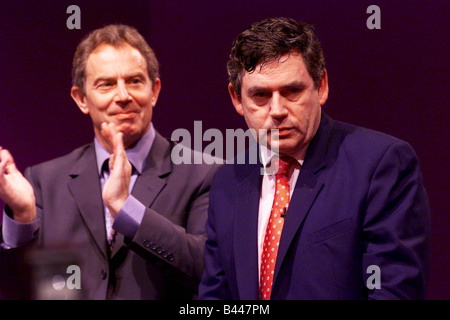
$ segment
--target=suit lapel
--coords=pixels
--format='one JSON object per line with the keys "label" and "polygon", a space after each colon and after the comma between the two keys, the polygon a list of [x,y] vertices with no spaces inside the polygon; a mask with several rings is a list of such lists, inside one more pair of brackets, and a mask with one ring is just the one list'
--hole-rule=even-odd
{"label": "suit lapel", "polygon": [[314,202],[325,184],[317,179],[317,173],[326,166],[326,159],[328,151],[328,146],[332,131],[332,120],[326,114],[322,113],[321,122],[319,128],[308,149],[303,166],[302,166],[286,216],[280,242],[274,274],[274,285],[275,287],[277,277],[288,250],[296,234],[301,227],[303,222],[307,216]]}
{"label": "suit lapel", "polygon": [[[147,208],[151,206],[158,195],[162,191],[166,184],[166,177],[171,172],[170,143],[157,132],[156,133],[155,139],[146,160],[143,171],[136,180],[131,193],[133,196]],[[116,240],[111,256],[114,257],[116,253],[120,250],[124,243],[124,237],[122,234],[118,234]]]}
{"label": "suit lapel", "polygon": [[[274,284],[278,274],[282,263],[290,246],[291,243],[302,224],[316,198],[323,186],[323,183],[317,181],[316,177],[310,173],[306,172],[302,170],[304,174],[299,176],[286,216],[280,242],[274,274]],[[311,184],[307,184],[301,180],[310,180]]]}
{"label": "suit lapel", "polygon": [[166,177],[171,171],[171,167],[172,165],[170,157],[170,143],[157,132],[156,133],[155,139],[146,160],[142,174],[137,179],[132,191],[132,195],[148,208],[150,207],[158,195],[165,186],[166,184]]}
{"label": "suit lapel", "polygon": [[82,218],[94,241],[106,259],[107,257],[106,235],[105,224],[104,211],[101,193],[101,188],[96,163],[94,144],[90,144],[84,152],[84,153],[75,164],[70,172],[72,179],[69,183],[68,187],[79,209]]}
{"label": "suit lapel", "polygon": [[[95,149],[92,143],[86,149],[81,157],[75,164],[70,172],[72,179],[69,183],[68,187],[76,202],[83,220],[91,235],[99,249],[106,259],[108,257],[103,203],[101,193],[101,188],[96,163]],[[171,172],[170,149],[170,143],[156,131],[156,136],[148,156],[142,173],[137,179],[132,191],[133,196],[148,208],[167,183],[165,177]],[[118,233],[112,255],[113,257],[124,243],[124,236]]]}
{"label": "suit lapel", "polygon": [[249,299],[251,300],[259,298],[258,259],[257,236],[258,217],[260,194],[261,185],[260,164],[236,166],[236,169],[242,171],[236,175],[245,177],[238,186],[236,202],[234,205],[234,235],[233,244],[235,254],[236,272],[237,281],[240,299]]}

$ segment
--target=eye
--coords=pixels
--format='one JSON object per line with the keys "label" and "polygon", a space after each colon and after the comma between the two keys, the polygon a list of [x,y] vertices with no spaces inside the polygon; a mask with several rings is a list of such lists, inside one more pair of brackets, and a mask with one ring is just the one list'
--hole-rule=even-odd
{"label": "eye", "polygon": [[113,82],[109,81],[103,81],[99,83],[98,87],[104,89],[105,89],[109,88],[113,86]]}
{"label": "eye", "polygon": [[143,83],[143,80],[139,77],[135,77],[133,78],[128,82],[133,85],[138,85]]}
{"label": "eye", "polygon": [[255,104],[256,105],[262,106],[265,105],[270,98],[271,94],[270,92],[262,91],[255,91],[251,96],[251,98]]}
{"label": "eye", "polygon": [[291,86],[293,87],[289,87],[285,88],[282,92],[282,95],[286,98],[290,100],[294,100],[298,99],[301,95],[302,91],[302,88],[297,86]]}
{"label": "eye", "polygon": [[257,91],[259,92],[255,92],[253,95],[253,98],[259,99],[267,97],[269,95],[266,92],[262,91]]}

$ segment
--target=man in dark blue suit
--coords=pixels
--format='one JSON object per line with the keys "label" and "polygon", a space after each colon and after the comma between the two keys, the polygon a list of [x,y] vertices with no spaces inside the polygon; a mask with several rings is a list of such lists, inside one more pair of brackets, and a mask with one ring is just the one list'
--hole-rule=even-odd
{"label": "man in dark blue suit", "polygon": [[[429,204],[415,152],[406,142],[381,133],[335,121],[320,110],[328,98],[328,80],[321,46],[311,26],[284,18],[275,18],[256,23],[239,35],[234,41],[228,65],[229,90],[233,104],[239,114],[243,115],[248,126],[266,138],[258,144],[259,163],[229,164],[222,167],[215,176],[210,194],[205,267],[199,291],[200,299],[421,299],[425,297],[429,261],[430,229]],[[268,170],[261,174],[263,168],[277,167],[279,157],[288,165],[283,179]],[[279,188],[283,188],[285,204],[279,209]]]}

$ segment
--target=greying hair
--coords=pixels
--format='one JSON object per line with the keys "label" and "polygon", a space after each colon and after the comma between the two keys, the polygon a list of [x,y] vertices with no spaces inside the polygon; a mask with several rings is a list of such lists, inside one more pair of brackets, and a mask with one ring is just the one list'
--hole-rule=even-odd
{"label": "greying hair", "polygon": [[97,47],[103,44],[107,44],[118,47],[126,43],[140,51],[140,52],[146,61],[147,65],[148,74],[153,83],[159,76],[159,63],[153,51],[149,46],[143,37],[135,28],[125,25],[108,25],[108,26],[95,30],[90,33],[81,41],[76,50],[73,61],[72,72],[72,85],[80,87],[84,93],[86,64],[89,56]]}

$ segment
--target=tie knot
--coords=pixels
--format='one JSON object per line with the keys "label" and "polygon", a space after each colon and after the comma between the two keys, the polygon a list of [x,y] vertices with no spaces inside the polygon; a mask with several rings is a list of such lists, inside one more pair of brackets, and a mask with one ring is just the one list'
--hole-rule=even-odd
{"label": "tie knot", "polygon": [[289,174],[289,167],[291,163],[291,159],[280,159],[278,160],[279,165],[278,170],[276,174],[278,176],[282,176],[287,177]]}

